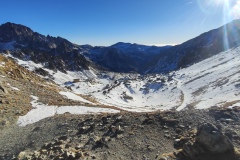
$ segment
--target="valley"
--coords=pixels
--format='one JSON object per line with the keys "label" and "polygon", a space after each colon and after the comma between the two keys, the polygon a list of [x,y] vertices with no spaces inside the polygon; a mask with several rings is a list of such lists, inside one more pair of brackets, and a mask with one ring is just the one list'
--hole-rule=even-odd
{"label": "valley", "polygon": [[[240,34],[240,21],[236,20],[215,30],[209,31],[180,45],[158,47],[120,42],[108,47],[73,44],[64,38],[47,36],[42,35],[25,26],[12,23],[7,23],[0,26],[0,159],[127,159],[152,159],[169,160],[173,159],[188,160],[195,160],[199,155],[203,159],[214,157],[220,157],[224,160],[231,156],[233,160],[238,160],[240,156],[239,108],[240,104],[240,40],[231,34],[231,28],[235,28]],[[219,134],[216,144],[223,147],[215,152],[215,148],[208,147],[214,132]],[[222,33],[223,28],[228,30],[229,48],[225,48],[221,45],[223,40]],[[210,137],[209,141],[200,138],[202,132]],[[212,153],[207,150],[214,150]]]}

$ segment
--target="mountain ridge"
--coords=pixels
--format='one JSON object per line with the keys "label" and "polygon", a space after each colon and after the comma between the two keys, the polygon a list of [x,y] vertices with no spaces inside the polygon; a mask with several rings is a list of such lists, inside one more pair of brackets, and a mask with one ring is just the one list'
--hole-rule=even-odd
{"label": "mountain ridge", "polygon": [[33,61],[36,63],[44,63],[47,68],[64,72],[68,71],[76,71],[87,70],[91,68],[97,70],[110,71],[122,73],[138,73],[142,74],[161,73],[165,73],[180,69],[203,60],[228,49],[236,47],[240,45],[240,41],[238,37],[240,33],[240,20],[235,20],[218,28],[204,33],[179,45],[173,46],[164,46],[162,47],[142,45],[134,43],[133,44],[129,43],[119,42],[108,47],[100,47],[98,46],[94,47],[90,45],[80,45],[74,44],[64,38],[58,37],[45,36],[38,33],[25,26],[8,22],[0,26],[0,50],[10,50],[11,54],[21,59],[28,59]]}
{"label": "mountain ridge", "polygon": [[[154,64],[147,64],[150,69],[144,73],[157,73],[160,71],[167,72],[185,67],[201,61],[214,55],[232,48],[240,46],[240,38],[235,39],[234,37],[240,37],[240,20],[235,20],[231,22],[220,27],[216,29],[211,30],[202,34],[183,43],[172,47],[163,53],[156,56],[152,62]],[[222,43],[228,43],[228,46],[226,46]],[[166,68],[171,66],[172,63],[172,68]]]}

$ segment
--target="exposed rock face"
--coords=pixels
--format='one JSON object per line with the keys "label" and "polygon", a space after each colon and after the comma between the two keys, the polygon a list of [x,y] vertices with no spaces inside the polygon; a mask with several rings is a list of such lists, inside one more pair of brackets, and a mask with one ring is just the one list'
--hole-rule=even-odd
{"label": "exposed rock face", "polygon": [[[88,69],[93,66],[102,69],[118,72],[156,73],[164,73],[188,66],[206,59],[223,51],[236,47],[240,45],[240,39],[238,38],[240,33],[240,20],[236,20],[219,28],[205,33],[197,37],[179,45],[162,47],[138,45],[139,44],[120,43],[107,47],[94,47],[87,45],[82,45],[82,46],[74,44],[63,38],[57,37],[45,36],[33,31],[29,28],[22,25],[7,23],[0,26],[0,50],[14,50],[13,55],[19,58],[29,60],[29,59],[37,63],[42,63],[47,62],[45,67],[55,70],[59,70],[64,72],[67,70],[76,71],[74,70],[80,71],[83,69]],[[222,43],[226,41],[227,43]]]}
{"label": "exposed rock face", "polygon": [[[228,137],[223,134],[217,127],[210,123],[206,123],[204,124],[199,126],[198,129],[195,139],[195,141],[189,141],[183,145],[183,151],[182,151],[184,159],[196,159],[196,157],[204,155],[220,155],[225,153],[228,152],[234,151],[234,147],[232,143],[228,138]],[[181,157],[180,159],[183,157],[179,156]]]}
{"label": "exposed rock face", "polygon": [[198,143],[203,146],[203,147],[207,152],[216,153],[222,153],[233,150],[233,148],[234,148],[232,143],[221,131],[217,129],[217,127],[212,124],[208,123],[201,125],[198,129],[198,131],[196,137],[196,143]]}
{"label": "exposed rock face", "polygon": [[85,70],[89,69],[90,63],[84,56],[80,53],[79,46],[74,44],[63,38],[57,37],[45,36],[33,31],[29,28],[25,26],[8,22],[0,26],[0,51],[9,50],[12,55],[21,59],[26,60],[31,60],[37,63],[45,63],[45,67],[49,68],[53,70],[59,70],[63,72],[67,70],[72,70],[72,71],[85,69]]}

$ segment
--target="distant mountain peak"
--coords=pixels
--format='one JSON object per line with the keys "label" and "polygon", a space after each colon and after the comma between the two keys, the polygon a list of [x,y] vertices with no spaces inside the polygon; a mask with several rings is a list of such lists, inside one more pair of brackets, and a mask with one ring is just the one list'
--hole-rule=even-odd
{"label": "distant mountain peak", "polygon": [[6,23],[1,25],[0,28],[0,35],[3,36],[5,35],[5,37],[7,36],[9,37],[5,39],[9,41],[11,40],[9,38],[17,36],[32,36],[34,33],[30,28],[20,24],[17,24],[8,22]]}

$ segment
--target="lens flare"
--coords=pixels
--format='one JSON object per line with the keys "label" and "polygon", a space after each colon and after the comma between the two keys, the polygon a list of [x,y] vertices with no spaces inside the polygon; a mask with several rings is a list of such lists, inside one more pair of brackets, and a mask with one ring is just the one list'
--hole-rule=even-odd
{"label": "lens flare", "polygon": [[[209,14],[220,14],[218,15],[223,17],[221,17],[224,24],[228,23],[231,21],[235,19],[239,19],[240,17],[240,0],[198,0],[198,4],[200,8],[204,13]],[[239,38],[240,36],[237,31],[236,33],[235,27],[236,27],[234,23],[229,24],[231,25],[226,25],[224,26],[222,31],[223,33],[223,45],[225,50],[227,50],[229,49],[231,44],[229,40],[229,38],[235,41],[235,42],[239,42],[240,41]]]}
{"label": "lens flare", "polygon": [[198,0],[198,4],[201,10],[207,14],[210,14],[215,13],[220,10],[223,10],[227,8],[229,9],[228,12],[230,12],[230,8],[233,8],[237,4],[235,3],[240,2],[240,0]]}
{"label": "lens flare", "polygon": [[232,8],[230,14],[234,19],[239,19],[240,17],[240,0],[238,0]]}

